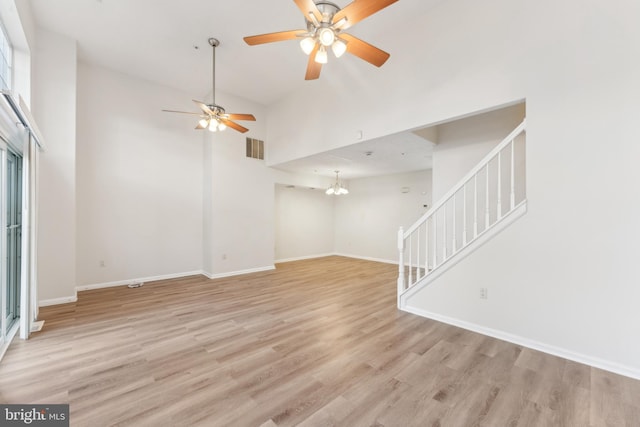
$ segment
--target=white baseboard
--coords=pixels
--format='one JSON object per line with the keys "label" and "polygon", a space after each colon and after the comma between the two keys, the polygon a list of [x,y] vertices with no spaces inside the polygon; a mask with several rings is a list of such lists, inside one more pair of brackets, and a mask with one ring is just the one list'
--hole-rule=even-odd
{"label": "white baseboard", "polygon": [[170,274],[153,276],[143,277],[132,279],[123,280],[101,283],[77,286],[76,288],[76,292],[81,291],[128,285],[134,283],[143,283],[155,281],[173,279],[199,275],[204,275],[202,270],[195,271],[187,272]]}
{"label": "white baseboard", "polygon": [[202,275],[210,279],[229,277],[239,275],[272,270],[276,269],[274,265],[245,270],[213,274],[201,270],[170,274],[144,277],[100,283],[77,286],[75,290],[75,295],[71,296],[39,301],[39,307],[51,306],[69,303],[77,302],[77,292],[82,291],[129,285],[133,283],[143,283],[155,281],[181,278],[191,276]]}
{"label": "white baseboard", "polygon": [[52,299],[42,300],[39,301],[38,306],[41,307],[57,305],[77,302],[77,293],[80,291],[93,290],[126,285],[134,283],[142,283],[161,280],[165,280],[185,277],[197,275],[204,275],[203,271],[199,270],[197,271],[187,272],[170,274],[144,277],[108,282],[92,284],[77,286],[75,289],[75,295],[71,296]]}
{"label": "white baseboard", "polygon": [[210,279],[214,279],[230,277],[234,276],[266,271],[275,270],[274,264],[269,266],[261,267],[250,269],[214,274],[206,272],[201,273]]}
{"label": "white baseboard", "polygon": [[44,300],[40,300],[38,304],[40,308],[41,307],[57,305],[77,302],[77,292],[76,295],[72,296]]}
{"label": "white baseboard", "polygon": [[485,327],[472,323],[442,315],[406,305],[400,309],[404,310],[403,311],[451,325],[522,346],[600,369],[628,377],[640,380],[640,369],[593,357],[571,351],[567,349],[543,343],[505,332]]}
{"label": "white baseboard", "polygon": [[397,265],[399,260],[389,260],[378,258],[363,256],[355,255],[351,254],[339,253],[333,252],[335,253],[330,253],[299,257],[276,260],[275,263],[279,263],[292,262],[304,260],[314,259],[332,256],[338,256],[343,257],[363,260]]}
{"label": "white baseboard", "polygon": [[274,263],[282,263],[298,261],[305,260],[320,258],[325,257],[337,255],[334,253],[326,253],[324,254],[320,254],[304,256],[291,258],[279,259],[274,261]]}
{"label": "white baseboard", "polygon": [[351,258],[355,259],[359,259],[369,261],[384,263],[389,264],[393,264],[398,265],[398,260],[389,260],[378,258],[349,254],[339,253],[334,253],[333,255]]}

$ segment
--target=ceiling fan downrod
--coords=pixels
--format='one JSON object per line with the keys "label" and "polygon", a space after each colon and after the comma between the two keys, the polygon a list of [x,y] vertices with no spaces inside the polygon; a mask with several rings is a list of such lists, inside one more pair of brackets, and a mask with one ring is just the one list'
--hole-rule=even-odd
{"label": "ceiling fan downrod", "polygon": [[215,54],[216,48],[220,43],[218,39],[214,38],[209,38],[208,41],[209,43],[212,47],[213,52],[212,53],[212,108],[216,108],[215,95],[215,87],[216,89],[215,80]]}

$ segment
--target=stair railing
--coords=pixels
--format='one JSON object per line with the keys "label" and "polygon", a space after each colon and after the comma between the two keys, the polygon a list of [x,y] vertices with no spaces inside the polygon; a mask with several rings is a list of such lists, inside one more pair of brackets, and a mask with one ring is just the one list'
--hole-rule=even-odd
{"label": "stair railing", "polygon": [[449,263],[457,255],[486,234],[511,213],[526,203],[525,170],[525,140],[526,120],[517,127],[415,223],[405,231],[401,226],[398,232],[399,272],[397,284],[398,288],[398,306],[401,295]]}

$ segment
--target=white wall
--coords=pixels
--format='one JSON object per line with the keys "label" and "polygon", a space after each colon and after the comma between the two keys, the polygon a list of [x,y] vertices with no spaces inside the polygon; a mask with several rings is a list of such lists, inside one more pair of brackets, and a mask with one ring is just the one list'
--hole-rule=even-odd
{"label": "white wall", "polygon": [[[351,190],[348,196],[327,196],[321,190],[310,190],[306,187],[287,188],[283,185],[276,185],[276,260],[300,258],[337,253],[342,255],[379,260],[387,262],[397,262],[397,246],[396,233],[400,226],[408,227],[428,209],[423,206],[431,204],[431,170],[342,181]],[[403,193],[403,188],[407,188],[409,192]],[[315,188],[326,188],[325,184]]]}
{"label": "white wall", "polygon": [[78,69],[77,200],[77,285],[90,285],[198,271],[202,269],[202,181],[202,132],[193,131],[194,120],[191,116],[165,113],[162,109],[193,110],[189,94],[97,67],[80,63]]}
{"label": "white wall", "polygon": [[310,189],[306,187],[278,185],[275,188],[275,260],[278,261],[326,255],[334,252],[334,198],[326,195],[323,189]]}
{"label": "white wall", "polygon": [[249,130],[245,135],[229,129],[221,133],[205,132],[204,177],[204,229],[203,266],[205,274],[213,277],[274,268],[274,253],[276,244],[275,231],[276,227],[275,184],[294,185],[321,188],[326,188],[331,179],[310,175],[294,174],[267,167],[265,161],[246,157],[246,137],[264,140],[266,154],[270,151],[271,141],[266,138],[266,107],[232,95],[216,92],[216,101],[229,111],[254,114],[256,122],[242,122]]}
{"label": "white wall", "polygon": [[[635,17],[640,16],[640,3],[630,0],[610,2],[573,0],[563,2],[512,0],[453,0],[441,3],[424,16],[417,16],[400,31],[388,31],[389,45],[394,46],[390,60],[380,70],[362,67],[353,77],[345,71],[341,85],[334,80],[322,79],[276,104],[269,112],[269,139],[276,142],[268,159],[272,164],[350,144],[356,129],[364,130],[365,139],[415,128],[523,99],[527,100],[527,174],[528,214],[409,302],[415,308],[530,340],[598,364],[640,377],[639,309],[640,277],[635,258],[640,251],[640,199],[635,196],[640,176],[636,163],[640,155],[640,130],[636,125],[640,100],[640,28]],[[299,109],[309,98],[319,105],[331,105],[316,122],[308,119],[308,112]],[[479,301],[477,289],[482,285],[489,287],[489,300]],[[416,50],[413,40],[420,40],[420,50]],[[292,122],[305,124],[299,127],[287,126]]]}
{"label": "white wall", "polygon": [[242,122],[249,130],[245,135],[228,128],[223,132],[205,132],[205,175],[209,181],[204,184],[208,192],[205,196],[205,234],[204,239],[206,258],[204,262],[205,272],[212,276],[269,268],[273,268],[274,224],[274,198],[273,171],[265,166],[264,161],[246,157],[246,137],[265,140],[265,132],[264,107],[241,98],[222,93],[216,93],[216,102],[226,107],[227,111],[253,114],[256,118],[256,122]]}
{"label": "white wall", "polygon": [[39,299],[53,299],[75,295],[76,273],[75,267],[76,247],[76,100],[76,44],[74,40],[47,31],[38,31],[34,65],[32,108],[34,116],[42,133],[46,136],[47,150],[41,154],[39,163],[38,200],[38,265]]}
{"label": "white wall", "polygon": [[[350,193],[346,196],[336,197],[335,220],[335,251],[340,254],[392,262],[397,262],[398,257],[397,244],[397,233],[400,226],[407,228],[426,212],[425,204],[430,206],[432,201],[432,174],[430,169],[425,171],[350,180],[348,186]],[[409,192],[403,193],[403,188],[408,188]]]}

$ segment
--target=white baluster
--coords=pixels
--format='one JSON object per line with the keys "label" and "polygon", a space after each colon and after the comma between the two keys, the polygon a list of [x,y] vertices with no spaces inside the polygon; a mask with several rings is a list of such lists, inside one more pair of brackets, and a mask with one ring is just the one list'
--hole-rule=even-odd
{"label": "white baluster", "polygon": [[474,176],[474,217],[473,232],[473,236],[474,240],[477,236],[478,232],[478,197],[477,176],[477,172]]}
{"label": "white baluster", "polygon": [[443,205],[443,263],[447,258],[447,223],[446,212],[447,212],[446,205],[446,201]]}
{"label": "white baluster", "polygon": [[463,232],[462,241],[463,247],[466,246],[467,242],[467,201],[466,203],[467,195],[467,183],[465,183],[463,187],[463,208],[462,206],[463,214]]}
{"label": "white baluster", "polygon": [[420,257],[420,249],[421,245],[420,234],[420,228],[419,226],[415,233],[416,235],[417,241],[416,268],[416,282],[421,278]]}
{"label": "white baluster", "polygon": [[485,199],[485,230],[487,230],[489,226],[489,214],[490,216],[489,207],[489,162],[487,162],[486,169],[486,178]]}
{"label": "white baluster", "polygon": [[514,140],[511,141],[511,164],[510,168],[511,176],[510,180],[511,184],[510,193],[510,210],[513,210],[515,206],[515,152],[514,154],[515,148]]}
{"label": "white baluster", "polygon": [[404,292],[405,288],[404,258],[405,243],[404,238],[404,234],[403,227],[400,227],[398,231],[397,243],[399,254],[398,273],[397,286],[398,290],[397,295],[397,303],[399,309],[400,307],[400,295]]}
{"label": "white baluster", "polygon": [[498,160],[497,171],[497,220],[500,220],[502,216],[502,212],[501,201],[502,197],[501,190],[502,185],[501,181],[502,177],[501,164],[501,151],[497,153],[497,162]]}
{"label": "white baluster", "polygon": [[412,240],[413,234],[409,234],[409,240],[408,244],[409,244],[408,266],[408,282],[407,286],[410,287],[413,285],[413,276],[412,257],[412,253],[413,245]]}
{"label": "white baluster", "polygon": [[433,220],[433,251],[432,258],[433,256],[432,268],[435,269],[437,265],[437,211],[434,211],[432,216]]}
{"label": "white baluster", "polygon": [[428,217],[425,221],[425,275],[429,274],[429,220]]}
{"label": "white baluster", "polygon": [[452,242],[452,256],[456,251],[456,245],[457,247],[456,237],[456,193],[454,193],[453,198],[452,205],[453,203],[452,212],[452,237],[453,235]]}

